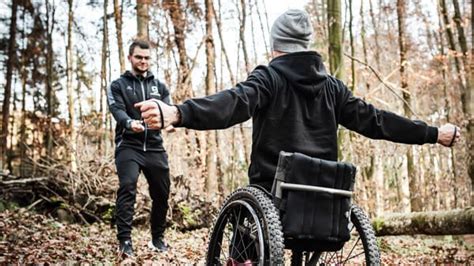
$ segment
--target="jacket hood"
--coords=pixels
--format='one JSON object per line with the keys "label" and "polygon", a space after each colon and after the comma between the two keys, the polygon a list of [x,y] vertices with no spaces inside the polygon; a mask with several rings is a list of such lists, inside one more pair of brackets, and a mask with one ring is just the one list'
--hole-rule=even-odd
{"label": "jacket hood", "polygon": [[318,93],[320,89],[324,87],[328,77],[326,69],[319,54],[314,51],[305,51],[301,52],[291,53],[274,58],[269,64],[272,67],[285,77],[295,90],[299,90],[308,95],[314,96]]}
{"label": "jacket hood", "polygon": [[[130,71],[128,70],[122,74],[121,77],[133,79],[139,79]],[[151,71],[147,71],[147,73],[145,77],[145,79],[150,79],[148,78],[154,79],[154,76]]]}

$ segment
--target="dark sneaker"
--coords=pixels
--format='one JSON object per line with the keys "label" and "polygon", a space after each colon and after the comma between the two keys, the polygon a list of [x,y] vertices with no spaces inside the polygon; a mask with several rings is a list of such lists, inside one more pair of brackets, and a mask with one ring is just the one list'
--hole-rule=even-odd
{"label": "dark sneaker", "polygon": [[131,240],[126,240],[124,241],[120,241],[119,252],[120,252],[120,256],[125,257],[134,257],[132,244]]}
{"label": "dark sneaker", "polygon": [[163,238],[157,238],[159,239],[154,239],[148,243],[148,246],[151,250],[159,252],[166,252],[168,249],[168,245],[165,243]]}

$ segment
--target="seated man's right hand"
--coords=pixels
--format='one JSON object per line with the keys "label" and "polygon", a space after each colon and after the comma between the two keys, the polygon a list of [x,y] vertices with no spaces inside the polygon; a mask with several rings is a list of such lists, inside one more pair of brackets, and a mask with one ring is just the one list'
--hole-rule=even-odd
{"label": "seated man's right hand", "polygon": [[[161,101],[157,100],[148,100],[135,104],[135,107],[139,109],[145,122],[150,129],[164,129],[167,131],[172,131],[175,124],[179,123],[179,112],[176,106],[166,104]],[[161,107],[161,111],[164,113],[159,112]],[[163,121],[160,119],[163,118]],[[158,104],[160,107],[159,109]]]}

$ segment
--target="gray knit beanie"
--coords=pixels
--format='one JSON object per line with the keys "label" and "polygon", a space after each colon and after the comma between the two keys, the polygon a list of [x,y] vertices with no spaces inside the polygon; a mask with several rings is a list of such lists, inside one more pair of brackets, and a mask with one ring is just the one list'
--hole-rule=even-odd
{"label": "gray knit beanie", "polygon": [[296,9],[290,9],[277,18],[274,23],[271,30],[270,43],[272,50],[289,53],[302,51],[306,51],[308,48],[313,30],[308,13],[302,10]]}

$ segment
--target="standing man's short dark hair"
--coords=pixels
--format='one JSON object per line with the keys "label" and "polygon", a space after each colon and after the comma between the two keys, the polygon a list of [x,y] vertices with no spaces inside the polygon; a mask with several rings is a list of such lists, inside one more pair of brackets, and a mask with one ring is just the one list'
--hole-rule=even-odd
{"label": "standing man's short dark hair", "polygon": [[112,82],[108,91],[108,100],[109,108],[116,121],[115,142],[116,146],[115,155],[115,162],[119,179],[119,187],[117,193],[116,212],[117,237],[120,244],[119,248],[121,255],[133,256],[132,242],[131,235],[138,176],[141,171],[147,180],[149,187],[149,191],[152,202],[150,223],[151,227],[151,240],[148,245],[152,249],[158,251],[166,251],[167,247],[164,238],[170,183],[168,160],[166,152],[163,146],[163,140],[159,130],[151,130],[142,120],[141,114],[133,105],[139,102],[152,99],[170,103],[170,94],[165,85],[153,76],[149,70],[151,57],[149,43],[141,40],[136,40],[130,45],[128,59],[131,65],[131,70],[122,74],[120,78]]}
{"label": "standing man's short dark hair", "polygon": [[137,40],[133,40],[133,41],[129,47],[129,55],[132,55],[135,49],[135,47],[138,47],[145,50],[150,49],[150,43],[148,41],[139,39],[135,39]]}

